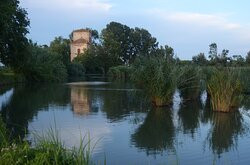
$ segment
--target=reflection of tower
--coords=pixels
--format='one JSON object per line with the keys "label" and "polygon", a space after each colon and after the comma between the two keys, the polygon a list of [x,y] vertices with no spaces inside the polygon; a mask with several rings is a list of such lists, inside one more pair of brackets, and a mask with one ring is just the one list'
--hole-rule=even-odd
{"label": "reflection of tower", "polygon": [[85,115],[89,114],[90,110],[90,107],[86,91],[84,88],[77,87],[73,87],[72,85],[71,90],[71,102],[73,109],[74,113],[78,115]]}

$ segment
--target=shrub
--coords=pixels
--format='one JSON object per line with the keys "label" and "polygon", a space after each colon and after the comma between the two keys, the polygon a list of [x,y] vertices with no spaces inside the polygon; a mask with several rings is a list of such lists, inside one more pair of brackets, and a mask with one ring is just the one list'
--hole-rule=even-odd
{"label": "shrub", "polygon": [[182,67],[179,74],[178,88],[180,91],[180,95],[184,101],[190,101],[194,100],[199,99],[201,88],[201,71],[199,67],[196,67],[189,65]]}
{"label": "shrub", "polygon": [[120,65],[121,66],[112,67],[109,69],[108,74],[108,75],[111,79],[112,80],[120,80],[124,81],[128,80],[131,73],[131,67]]}
{"label": "shrub", "polygon": [[131,78],[139,88],[142,88],[155,106],[163,106],[172,104],[173,95],[176,89],[176,80],[177,82],[176,70],[177,68],[172,64],[166,61],[166,59],[162,57],[143,57],[145,58],[140,58],[136,60],[132,68],[133,72],[131,76]]}
{"label": "shrub", "polygon": [[68,67],[68,75],[71,77],[80,77],[84,76],[85,72],[85,69],[82,64],[74,62],[75,63],[71,63]]}
{"label": "shrub", "polygon": [[242,92],[243,86],[240,80],[240,76],[239,72],[235,69],[231,68],[221,68],[219,69],[217,68],[212,71],[210,78],[207,81],[207,91],[209,94],[211,98],[211,102],[212,108],[214,111],[224,112],[228,112],[230,111],[238,108],[242,99]]}
{"label": "shrub", "polygon": [[29,59],[27,62],[24,73],[27,79],[32,81],[45,82],[49,82],[47,81],[54,82],[60,82],[66,80],[67,76],[67,71],[65,65],[62,63],[61,56],[58,55],[49,51],[48,49],[36,46],[37,45],[31,45],[31,54]]}

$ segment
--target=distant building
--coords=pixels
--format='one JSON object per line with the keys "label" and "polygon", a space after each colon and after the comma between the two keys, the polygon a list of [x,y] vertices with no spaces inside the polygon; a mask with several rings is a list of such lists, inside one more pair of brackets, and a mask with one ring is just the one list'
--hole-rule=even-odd
{"label": "distant building", "polygon": [[72,33],[72,40],[70,46],[71,52],[70,57],[71,61],[80,54],[85,52],[88,49],[91,42],[91,32],[88,30],[84,29],[80,29],[78,30],[74,30]]}

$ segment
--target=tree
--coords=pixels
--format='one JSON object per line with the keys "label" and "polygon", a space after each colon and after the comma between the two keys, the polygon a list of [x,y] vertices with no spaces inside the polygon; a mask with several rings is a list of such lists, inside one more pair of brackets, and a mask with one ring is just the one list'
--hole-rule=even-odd
{"label": "tree", "polygon": [[13,68],[16,72],[20,72],[24,67],[26,60],[27,62],[28,50],[27,51],[28,44],[28,39],[25,37],[28,32],[29,21],[27,17],[27,13],[24,9],[19,6],[19,1],[17,0],[1,0],[0,5],[0,57],[0,61],[7,66],[9,66]]}
{"label": "tree", "polygon": [[235,66],[239,66],[244,65],[245,61],[245,59],[240,55],[233,55],[231,61],[231,63]]}
{"label": "tree", "polygon": [[196,56],[193,56],[192,59],[193,63],[200,65],[206,65],[207,64],[207,60],[204,53],[200,53]]}
{"label": "tree", "polygon": [[246,59],[246,63],[250,64],[250,50],[247,54]]}
{"label": "tree", "polygon": [[218,54],[218,50],[217,45],[216,43],[213,43],[209,45],[209,54],[210,62],[212,65],[216,65],[214,64],[219,65],[217,64],[221,65],[226,66],[227,62],[228,62],[229,58],[227,57],[229,53],[229,50],[225,49],[223,49],[221,54]]}
{"label": "tree", "polygon": [[218,56],[217,44],[215,43],[213,43],[209,45],[209,57],[211,61],[215,60]]}
{"label": "tree", "polygon": [[113,58],[116,58],[120,60],[120,63],[124,64],[128,64],[132,63],[137,56],[144,55],[148,55],[158,47],[158,43],[156,39],[146,30],[141,28],[134,28],[134,29],[122,24],[115,22],[110,22],[112,23],[108,24],[101,34],[101,39],[103,46],[107,52],[109,56],[113,56]]}
{"label": "tree", "polygon": [[143,56],[149,55],[152,51],[156,50],[158,46],[158,42],[157,42],[156,38],[152,37],[152,36],[146,29],[138,28],[136,27],[135,29],[131,29],[131,38],[132,50],[130,60],[134,60],[135,57],[141,55],[145,55]]}
{"label": "tree", "polygon": [[30,43],[29,48],[30,51],[30,55],[26,62],[25,61],[26,65],[24,72],[25,77],[29,80],[31,81],[46,82],[50,81],[53,82],[57,82],[64,81],[67,77],[67,71],[64,64],[62,63],[61,58],[57,53],[51,52],[48,48],[32,43]]}
{"label": "tree", "polygon": [[57,53],[60,56],[63,63],[66,67],[68,67],[70,63],[70,41],[69,39],[65,39],[60,36],[61,37],[56,37],[50,44],[49,50],[53,52],[53,53]]}
{"label": "tree", "polygon": [[131,42],[130,40],[131,30],[128,26],[115,22],[111,22],[111,23],[107,25],[105,29],[102,30],[101,37],[103,46],[107,51],[107,56],[111,56],[114,58],[116,58],[116,61],[119,61],[117,65],[121,64],[122,63],[128,63],[131,52]]}

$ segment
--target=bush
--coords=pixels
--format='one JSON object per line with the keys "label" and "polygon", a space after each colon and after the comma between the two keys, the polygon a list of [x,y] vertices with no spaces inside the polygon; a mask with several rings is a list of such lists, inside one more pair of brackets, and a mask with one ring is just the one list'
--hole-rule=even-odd
{"label": "bush", "polygon": [[71,63],[68,67],[68,75],[71,77],[80,77],[84,76],[85,72],[85,69],[82,64],[78,63]]}
{"label": "bush", "polygon": [[24,73],[27,79],[32,81],[43,82],[49,82],[47,81],[54,82],[58,82],[65,81],[67,77],[67,71],[65,65],[62,63],[61,56],[51,52],[46,48],[39,47],[35,45],[31,45],[31,49],[30,47],[31,52],[30,57],[26,64]]}
{"label": "bush", "polygon": [[189,65],[182,67],[179,74],[178,88],[180,91],[180,95],[184,101],[190,101],[194,100],[199,99],[201,88],[201,71],[199,67],[196,67]]}
{"label": "bush", "polygon": [[165,58],[161,57],[143,57],[145,58],[140,58],[136,60],[133,66],[133,72],[131,78],[139,88],[142,88],[155,106],[163,106],[172,104],[173,95],[176,89],[177,80],[178,78],[176,74],[177,72],[178,74],[177,69],[174,65],[169,62],[167,62]]}
{"label": "bush", "polygon": [[229,112],[229,111],[237,109],[241,103],[242,97],[243,84],[241,83],[240,78],[239,70],[237,70],[233,68],[219,68],[221,69],[215,68],[217,69],[213,69],[211,75],[207,81],[207,91],[209,94],[211,98],[211,104],[214,111],[225,112]]}
{"label": "bush", "polygon": [[112,80],[118,80],[127,81],[129,79],[131,72],[131,67],[127,66],[119,65],[121,66],[112,67],[109,69],[108,74],[108,75],[111,79]]}
{"label": "bush", "polygon": [[21,74],[15,73],[9,68],[5,67],[1,67],[0,70],[0,85],[12,84],[16,83],[20,83],[25,82],[25,77]]}

